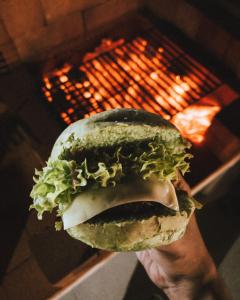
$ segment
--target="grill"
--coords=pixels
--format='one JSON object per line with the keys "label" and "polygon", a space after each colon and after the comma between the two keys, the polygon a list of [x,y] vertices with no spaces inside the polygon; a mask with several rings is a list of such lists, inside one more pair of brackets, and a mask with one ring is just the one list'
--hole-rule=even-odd
{"label": "grill", "polygon": [[122,38],[115,40],[103,39],[101,43],[93,52],[89,52],[77,63],[65,63],[56,68],[44,73],[42,77],[42,91],[46,100],[64,124],[68,125],[75,121],[109,109],[120,108],[130,108],[143,109],[150,112],[159,114],[176,125],[185,137],[196,143],[202,142],[207,129],[210,125],[213,118],[227,102],[223,97],[208,100],[208,96],[224,86],[223,82],[207,67],[198,61],[177,43],[156,27],[152,27],[151,30],[144,30],[139,34],[127,39]]}
{"label": "grill", "polygon": [[59,114],[64,122],[68,124],[79,119],[104,110],[119,107],[128,107],[141,108],[153,112],[161,114],[164,118],[169,119],[184,108],[198,101],[219,87],[223,83],[214,74],[184,51],[179,46],[157,30],[137,37],[128,42],[122,39],[115,42],[105,39],[96,54],[87,54],[79,66],[66,65],[44,76],[42,89],[47,99]]}

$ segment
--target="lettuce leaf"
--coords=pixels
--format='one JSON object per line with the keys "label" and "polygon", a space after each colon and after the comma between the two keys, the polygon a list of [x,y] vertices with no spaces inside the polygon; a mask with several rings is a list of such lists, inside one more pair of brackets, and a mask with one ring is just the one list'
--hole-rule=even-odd
{"label": "lettuce leaf", "polygon": [[[47,211],[51,212],[55,207],[57,210],[57,215],[60,217],[72,202],[75,196],[83,191],[103,187],[114,186],[118,183],[128,179],[133,176],[137,176],[146,180],[154,176],[161,180],[173,180],[177,178],[177,170],[180,170],[183,174],[189,170],[189,163],[186,161],[192,156],[185,151],[185,146],[181,144],[172,144],[154,141],[149,143],[141,142],[130,145],[128,144],[109,149],[94,149],[86,154],[84,159],[74,158],[69,156],[70,160],[64,159],[60,159],[53,161],[50,159],[42,171],[35,171],[35,175],[34,179],[35,183],[31,193],[33,200],[33,204],[29,207],[36,209],[38,213],[38,218],[42,219],[43,212]],[[99,157],[99,161],[95,160]]]}

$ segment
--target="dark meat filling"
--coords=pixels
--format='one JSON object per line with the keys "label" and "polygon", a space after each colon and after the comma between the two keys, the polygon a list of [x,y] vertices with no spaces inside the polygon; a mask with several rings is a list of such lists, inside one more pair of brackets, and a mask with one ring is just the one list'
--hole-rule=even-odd
{"label": "dark meat filling", "polygon": [[[107,210],[90,219],[86,223],[94,224],[101,223],[99,224],[105,223],[118,222],[130,220],[137,220],[146,219],[152,216],[172,216],[176,215],[176,211],[169,208],[159,203],[153,202],[139,202],[137,203],[131,203],[118,206]],[[180,212],[185,210],[188,214],[191,212],[191,208],[193,204],[185,192],[181,191],[177,191],[178,201],[179,202]]]}

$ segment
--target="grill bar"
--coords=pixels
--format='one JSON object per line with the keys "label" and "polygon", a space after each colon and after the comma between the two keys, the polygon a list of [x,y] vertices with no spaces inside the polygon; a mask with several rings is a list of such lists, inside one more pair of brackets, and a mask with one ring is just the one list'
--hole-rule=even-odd
{"label": "grill bar", "polygon": [[[156,81],[155,82],[158,86],[158,88],[168,90],[170,85],[177,84],[174,80],[172,76],[166,76],[166,75],[164,71],[163,66],[167,67],[162,63],[162,65],[158,64],[155,62],[153,62],[149,59],[147,59],[147,62],[146,62],[149,67],[148,69],[151,71],[150,76],[152,78],[157,77],[161,78],[162,85],[160,82]],[[168,96],[175,96],[175,99],[178,103],[178,92],[177,92],[173,89],[172,91],[173,95],[171,94]],[[138,50],[138,49],[131,45],[130,48],[131,50],[136,52],[136,54],[140,55],[141,58],[141,54]],[[184,101],[180,101],[182,102],[180,105],[188,106],[188,103]],[[187,94],[183,97],[185,98],[189,98],[188,96],[188,92],[185,93]],[[191,101],[189,100],[193,97],[190,96],[190,99],[187,99],[187,101]],[[158,69],[155,73],[156,68]]]}
{"label": "grill bar", "polygon": [[[176,57],[170,56],[171,54],[172,49],[170,48],[169,50],[166,46],[168,57],[169,60],[170,58],[171,64],[168,68],[173,69],[174,73],[183,74],[183,75],[188,74],[188,81],[192,89],[194,89],[199,95],[201,98],[201,94],[206,94],[211,90],[213,86],[211,86],[209,82],[205,79],[205,75],[199,72],[192,66],[184,61],[183,56]],[[152,43],[154,46],[154,41]]]}
{"label": "grill bar", "polygon": [[185,68],[191,67],[196,73],[198,77],[204,79],[206,76],[206,86],[212,87],[212,88],[217,84],[221,84],[221,81],[211,72],[202,65],[192,58],[184,51],[171,41],[165,36],[158,31],[154,30],[155,31],[151,32],[149,36],[153,38],[153,41],[154,39],[156,43],[162,42],[164,46],[168,49],[169,53],[173,52],[177,57],[182,58],[182,62]]}
{"label": "grill bar", "polygon": [[[165,73],[168,69],[170,65],[169,62],[171,59],[171,57],[167,59],[163,55],[159,55],[158,52],[156,55],[156,59],[152,59],[152,65],[153,63],[155,67],[158,68],[159,72],[161,71],[162,75],[169,79],[172,83],[178,84],[178,82],[176,82],[176,76],[172,75],[174,74],[170,74],[167,76],[166,77]],[[191,93],[188,92],[190,91],[186,91],[186,95],[189,95],[191,102],[195,97],[200,98],[197,96],[200,96],[197,90],[195,90],[196,83],[193,84],[191,80],[192,79],[189,79],[188,84],[190,84],[191,88]],[[139,55],[139,51],[136,48],[135,44],[139,45],[138,41],[135,41],[137,42],[133,44]],[[154,50],[154,48],[150,46],[148,47],[152,50]],[[181,72],[177,67],[178,73],[182,73]],[[160,62],[161,60],[161,64]]]}
{"label": "grill bar", "polygon": [[[109,72],[109,76],[113,76],[118,83],[119,85],[118,89],[119,88],[123,91],[125,91],[127,97],[127,101],[130,106],[127,107],[131,107],[131,103],[133,103],[134,108],[140,109],[138,108],[144,109],[144,105],[143,104],[137,95],[136,91],[132,86],[133,90],[133,93],[130,92],[128,91],[130,90],[126,89],[126,86],[128,86],[128,81],[125,79],[128,77],[127,73],[122,72],[122,77],[116,72],[120,70],[118,69],[112,64],[110,59],[108,58],[110,57],[102,57],[99,61],[103,63],[103,65],[106,65]],[[123,106],[124,104],[124,98],[123,96],[122,100]],[[152,109],[150,105],[148,108],[148,109]],[[123,81],[124,83],[120,82]],[[116,93],[115,98],[117,95]],[[132,94],[133,94],[135,95],[133,96]]]}
{"label": "grill bar", "polygon": [[[151,105],[155,107],[153,112],[158,112],[162,110],[166,110],[164,112],[168,114],[171,109],[169,105],[166,100],[166,105],[163,105],[163,107],[159,107],[157,108],[155,104],[154,96],[156,92],[148,85],[147,78],[143,73],[141,77],[139,74],[140,69],[136,69],[136,65],[132,63],[131,62],[131,67],[128,68],[132,71],[133,76],[132,77],[135,83],[135,94],[137,91],[139,95],[143,97],[141,101],[145,104],[146,107],[146,103],[151,103]],[[122,62],[126,67],[128,62],[127,60],[121,60],[121,58],[113,57],[116,58],[117,63],[118,62]],[[118,67],[123,68],[120,63]],[[123,71],[127,72],[127,69]]]}
{"label": "grill bar", "polygon": [[[140,89],[147,92],[150,97],[151,100],[155,102],[155,98],[158,94],[158,91],[151,85],[153,84],[152,79],[148,76],[149,74],[147,73],[135,64],[131,59],[127,53],[128,51],[124,48],[122,54],[125,53],[125,56],[128,57],[128,60],[120,60],[126,63],[125,64],[126,68],[130,68],[134,73],[134,74],[133,78],[137,76],[139,75],[137,74],[143,74],[140,77],[143,84],[141,84]],[[172,114],[176,113],[175,112],[174,108],[171,108],[171,106],[168,100],[168,96],[164,89],[162,88],[161,87],[160,91],[162,98],[163,96],[163,100],[165,103],[165,107],[164,105],[165,110],[166,110]],[[118,57],[117,62],[119,59]]]}
{"label": "grill bar", "polygon": [[145,32],[126,42],[117,43],[117,46],[107,51],[101,51],[79,65],[65,65],[43,76],[43,85],[42,90],[47,100],[59,115],[65,124],[69,124],[79,119],[102,111],[119,107],[142,109],[162,115],[165,119],[169,119],[217,89],[222,83],[209,69],[198,62],[171,40],[155,28],[149,32]]}

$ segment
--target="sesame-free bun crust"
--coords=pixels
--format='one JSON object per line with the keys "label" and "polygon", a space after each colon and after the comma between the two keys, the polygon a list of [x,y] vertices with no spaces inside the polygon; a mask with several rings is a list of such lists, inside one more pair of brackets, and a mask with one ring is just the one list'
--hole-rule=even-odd
{"label": "sesame-free bun crust", "polygon": [[74,134],[74,138],[79,140],[79,147],[85,150],[96,147],[104,147],[113,145],[147,140],[150,141],[158,137],[161,140],[171,143],[179,140],[180,144],[186,145],[189,143],[184,139],[183,139],[177,129],[169,122],[163,119],[160,115],[156,115],[142,110],[128,109],[115,109],[113,110],[107,111],[94,115],[89,118],[77,121],[66,128],[61,134],[57,140],[52,150],[51,157],[54,160],[58,158],[65,148],[71,147],[71,143],[67,142],[70,136]]}

